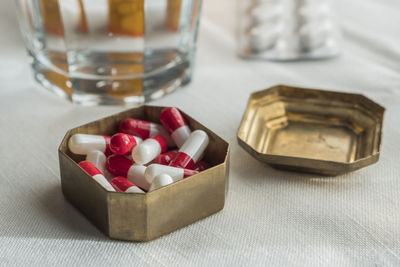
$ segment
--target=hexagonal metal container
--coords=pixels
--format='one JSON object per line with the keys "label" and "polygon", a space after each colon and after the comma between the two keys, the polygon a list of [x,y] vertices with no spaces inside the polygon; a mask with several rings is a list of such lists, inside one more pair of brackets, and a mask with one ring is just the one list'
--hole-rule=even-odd
{"label": "hexagonal metal container", "polygon": [[182,113],[192,130],[199,129],[206,131],[210,139],[204,158],[212,167],[198,174],[145,194],[133,194],[117,192],[108,192],[77,165],[79,161],[84,160],[84,156],[76,155],[70,152],[67,144],[70,137],[76,133],[81,133],[105,135],[111,135],[117,132],[119,122],[126,118],[136,118],[159,123],[159,114],[164,107],[148,106],[141,106],[81,126],[68,131],[59,147],[59,156],[62,191],[66,199],[85,215],[90,221],[109,237],[116,239],[136,241],[149,241],[197,221],[223,209],[227,187],[229,165],[229,144],[210,130],[182,111]]}
{"label": "hexagonal metal container", "polygon": [[328,175],[337,175],[356,170],[377,162],[379,158],[382,135],[382,126],[385,108],[362,95],[300,88],[280,85],[269,89],[257,92],[251,95],[237,135],[239,144],[254,157],[277,168]]}

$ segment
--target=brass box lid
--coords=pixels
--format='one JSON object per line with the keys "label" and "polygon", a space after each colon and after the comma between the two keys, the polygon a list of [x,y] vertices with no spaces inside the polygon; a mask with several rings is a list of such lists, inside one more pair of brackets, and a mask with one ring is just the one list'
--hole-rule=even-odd
{"label": "brass box lid", "polygon": [[382,134],[382,126],[385,109],[371,100],[362,95],[301,88],[280,85],[266,90],[256,92],[251,95],[237,135],[239,144],[254,157],[277,168],[328,175],[338,175],[346,172],[353,171],[377,162],[379,158]]}

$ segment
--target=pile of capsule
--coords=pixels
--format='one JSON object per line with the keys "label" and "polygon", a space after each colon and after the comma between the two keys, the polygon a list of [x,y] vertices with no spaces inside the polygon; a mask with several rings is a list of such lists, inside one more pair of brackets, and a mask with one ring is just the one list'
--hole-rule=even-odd
{"label": "pile of capsule", "polygon": [[[209,142],[208,134],[201,130],[191,131],[180,112],[175,108],[169,107],[162,110],[160,117],[161,124],[130,118],[120,121],[119,132],[111,136],[106,136],[82,134],[74,134],[69,140],[68,147],[73,154],[86,155],[86,160],[80,162],[79,166],[91,176],[108,191],[114,191],[130,193],[143,193],[157,189],[198,173],[210,167],[208,163],[201,160]],[[180,150],[175,150],[177,146]]]}

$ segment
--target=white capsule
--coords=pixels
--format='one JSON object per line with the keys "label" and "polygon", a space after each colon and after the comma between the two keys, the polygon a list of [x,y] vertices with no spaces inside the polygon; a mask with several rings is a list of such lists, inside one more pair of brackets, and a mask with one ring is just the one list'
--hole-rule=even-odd
{"label": "white capsule", "polygon": [[107,159],[104,153],[98,150],[94,150],[90,152],[89,152],[86,157],[86,161],[92,162],[104,175],[106,169],[105,168],[106,159]]}
{"label": "white capsule", "polygon": [[200,160],[207,147],[209,142],[209,138],[206,132],[202,130],[195,130],[190,136],[187,140],[179,150],[175,158],[171,161],[169,165],[176,167],[192,169],[196,163]]}
{"label": "white capsule", "polygon": [[133,165],[128,169],[127,179],[141,188],[142,188],[147,191],[148,191],[150,187],[150,183],[145,179],[145,176],[146,166],[140,165]]}
{"label": "white capsule", "polygon": [[167,131],[178,147],[181,147],[186,140],[190,135],[191,131],[182,115],[178,109],[173,107],[167,107],[162,110],[160,116],[160,120]]}
{"label": "white capsule", "polygon": [[110,191],[115,192],[115,190],[105,177],[100,171],[100,170],[96,168],[96,166],[92,163],[88,161],[81,161],[78,165],[84,170],[91,176],[92,176],[94,180],[95,180],[107,190]]}
{"label": "white capsule", "polygon": [[178,147],[181,147],[190,135],[191,133],[191,131],[189,127],[185,125],[185,126],[179,128],[172,133],[171,136],[173,140],[177,140],[176,142]]}
{"label": "white capsule", "polygon": [[124,192],[127,193],[146,193],[138,187],[137,186],[133,186],[129,188]]}
{"label": "white capsule", "polygon": [[154,136],[147,139],[142,143],[134,148],[132,151],[132,157],[135,163],[138,164],[146,164],[153,160],[154,159],[160,154],[165,152],[168,148],[168,146],[166,140],[161,136]]}
{"label": "white capsule", "polygon": [[95,180],[100,184],[107,190],[113,192],[115,192],[115,190],[109,183],[109,182],[104,175],[100,174],[96,175],[94,175],[93,178]]}
{"label": "white capsule", "polygon": [[173,183],[174,182],[172,178],[167,174],[159,174],[161,175],[157,175],[153,180],[149,191],[152,191],[168,185]]}
{"label": "white capsule", "polygon": [[209,138],[206,132],[202,130],[195,130],[191,135],[187,141],[181,148],[178,152],[183,152],[190,156],[195,163],[199,161],[203,155],[204,152],[207,147],[209,142]]}
{"label": "white capsule", "polygon": [[110,154],[109,143],[110,137],[108,136],[95,135],[83,134],[74,134],[69,140],[68,144],[69,148],[74,154],[85,155],[94,150],[98,150],[106,154]]}
{"label": "white capsule", "polygon": [[168,147],[175,147],[176,145],[168,133],[162,125],[154,123],[151,123],[150,126],[150,137],[156,136],[159,135],[163,136],[166,140],[168,145]]}
{"label": "white capsule", "polygon": [[112,180],[110,179],[114,178],[114,175],[110,174],[106,168],[106,162],[107,158],[104,153],[98,150],[94,150],[90,152],[89,152],[86,157],[86,161],[92,162],[104,175],[108,180]]}
{"label": "white capsule", "polygon": [[119,128],[119,132],[130,134],[132,135],[141,137],[142,139],[146,139],[153,136],[160,135],[161,135],[167,140],[168,146],[172,147],[176,146],[175,145],[171,138],[162,125],[155,123],[147,121],[140,120],[129,118],[127,118],[121,122]]}
{"label": "white capsule", "polygon": [[189,177],[198,173],[200,173],[198,171],[187,169],[180,168],[169,166],[158,164],[151,164],[151,165],[147,167],[145,172],[144,175],[146,181],[150,184],[152,183],[155,177],[161,174],[168,174],[174,181],[175,182],[181,180],[181,179]]}

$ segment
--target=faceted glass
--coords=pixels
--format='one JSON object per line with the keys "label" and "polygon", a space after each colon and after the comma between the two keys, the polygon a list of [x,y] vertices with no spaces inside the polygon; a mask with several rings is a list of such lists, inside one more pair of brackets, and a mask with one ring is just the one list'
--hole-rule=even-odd
{"label": "faceted glass", "polygon": [[104,104],[141,104],[145,101],[163,96],[190,81],[196,44],[197,31],[202,0],[16,0],[21,27],[36,80],[45,87],[77,103],[89,105]]}

